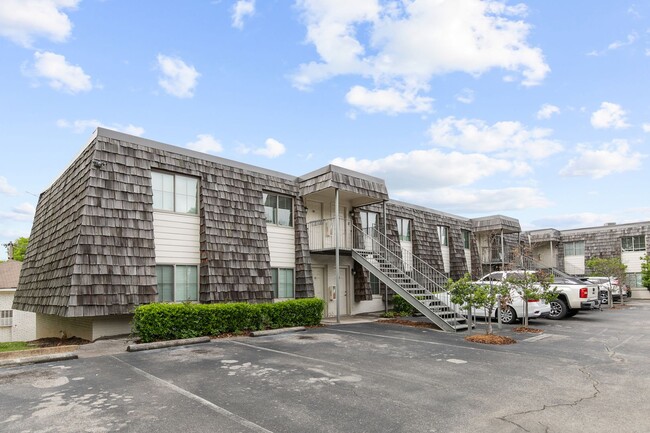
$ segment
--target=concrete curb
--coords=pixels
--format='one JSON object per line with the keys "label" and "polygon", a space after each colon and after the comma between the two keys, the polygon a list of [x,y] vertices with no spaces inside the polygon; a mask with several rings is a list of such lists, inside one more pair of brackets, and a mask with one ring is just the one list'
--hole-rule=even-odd
{"label": "concrete curb", "polygon": [[72,352],[78,349],[79,345],[65,345],[67,346],[62,346],[44,347],[24,350],[16,351],[4,352],[0,353],[0,361],[9,359],[22,358],[26,358],[44,355],[50,355],[62,353]]}
{"label": "concrete curb", "polygon": [[255,331],[251,333],[251,337],[256,337],[272,335],[276,335],[286,333],[304,331],[307,329],[301,326],[299,327],[295,327],[275,329],[269,330]]}
{"label": "concrete curb", "polygon": [[0,367],[17,366],[29,364],[42,363],[60,361],[76,359],[79,357],[75,354],[71,353],[60,353],[58,354],[53,354],[9,359],[0,361]]}
{"label": "concrete curb", "polygon": [[194,344],[205,343],[211,341],[210,337],[198,337],[196,338],[182,339],[156,342],[148,343],[134,344],[128,345],[126,350],[129,352],[134,352],[148,350],[171,347]]}

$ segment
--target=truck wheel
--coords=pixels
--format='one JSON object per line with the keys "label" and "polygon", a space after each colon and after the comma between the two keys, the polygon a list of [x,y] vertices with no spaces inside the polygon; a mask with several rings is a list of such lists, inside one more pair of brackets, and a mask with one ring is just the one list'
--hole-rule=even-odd
{"label": "truck wheel", "polygon": [[[509,306],[507,306],[507,308],[501,310],[501,320],[503,324],[512,324],[516,323],[517,319],[517,315],[513,307]],[[498,320],[498,311],[495,315],[496,320]]]}
{"label": "truck wheel", "polygon": [[569,309],[566,317],[572,317],[576,315],[581,310],[577,309]]}
{"label": "truck wheel", "polygon": [[550,310],[549,318],[553,320],[559,320],[564,318],[568,314],[568,309],[566,303],[561,299],[556,299],[550,302],[551,312]]}

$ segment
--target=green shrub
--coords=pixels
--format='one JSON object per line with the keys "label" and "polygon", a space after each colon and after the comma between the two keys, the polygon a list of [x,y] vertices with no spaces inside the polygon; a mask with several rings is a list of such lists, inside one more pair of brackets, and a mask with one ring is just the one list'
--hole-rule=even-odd
{"label": "green shrub", "polygon": [[294,326],[309,326],[318,325],[322,318],[324,303],[321,299],[310,298],[273,303],[257,304],[238,303],[218,304],[171,304],[157,303],[140,306],[135,310],[134,321],[134,331],[139,335],[142,342],[189,338],[204,336],[211,336],[228,333]]}
{"label": "green shrub", "polygon": [[415,309],[406,301],[400,296],[396,294],[393,298],[393,311],[401,316],[411,316],[415,313]]}

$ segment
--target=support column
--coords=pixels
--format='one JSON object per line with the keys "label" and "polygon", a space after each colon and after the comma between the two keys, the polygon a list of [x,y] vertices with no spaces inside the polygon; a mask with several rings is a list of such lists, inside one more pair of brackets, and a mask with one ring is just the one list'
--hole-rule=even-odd
{"label": "support column", "polygon": [[505,271],[505,250],[504,233],[502,228],[501,230],[501,242],[502,262],[502,266],[501,270],[504,271]]}
{"label": "support column", "polygon": [[340,221],[339,214],[339,190],[337,187],[335,190],[335,259],[335,270],[336,274],[335,281],[336,314],[336,322],[340,324],[340,309],[339,304],[340,300],[339,295],[340,267],[340,259],[339,255],[340,251],[340,244],[339,235],[340,230],[339,225]]}
{"label": "support column", "polygon": [[[383,221],[383,234],[385,238],[386,240],[387,238],[387,216],[386,207],[386,203],[385,199],[382,203]],[[388,285],[384,284],[385,290],[385,313],[389,312],[388,311]]]}

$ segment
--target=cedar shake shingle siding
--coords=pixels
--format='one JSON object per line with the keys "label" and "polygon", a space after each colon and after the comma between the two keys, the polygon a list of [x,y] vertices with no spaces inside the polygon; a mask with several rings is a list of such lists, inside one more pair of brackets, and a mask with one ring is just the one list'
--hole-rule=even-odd
{"label": "cedar shake shingle siding", "polygon": [[[153,194],[151,184],[151,170],[162,170],[199,178],[200,254],[201,258],[199,300],[203,302],[243,301],[262,302],[272,300],[270,258],[262,193],[266,190],[294,197],[294,226],[296,233],[296,297],[314,296],[304,208],[298,197],[297,178],[268,170],[255,171],[252,167],[222,159],[98,128],[96,137],[58,180],[40,198],[15,304],[21,310],[71,317],[130,314],[136,306],[157,301],[153,223]],[[104,165],[96,168],[92,161],[101,161]]]}

